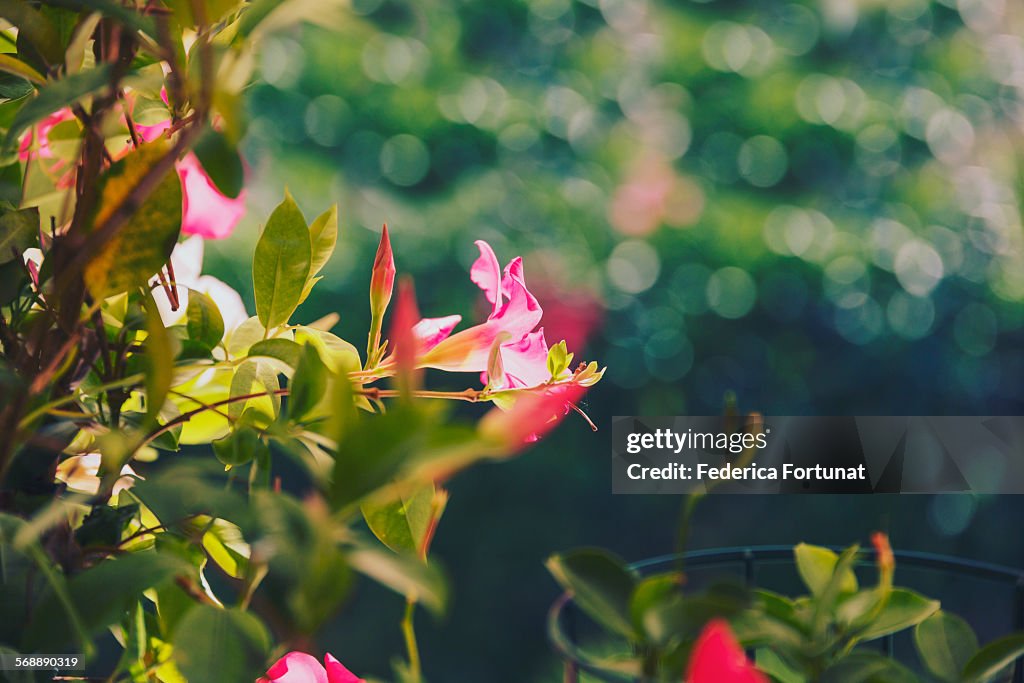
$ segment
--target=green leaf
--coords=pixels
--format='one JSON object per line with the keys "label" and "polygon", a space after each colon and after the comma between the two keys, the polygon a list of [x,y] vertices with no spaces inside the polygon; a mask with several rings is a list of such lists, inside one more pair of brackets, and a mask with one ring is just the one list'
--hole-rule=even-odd
{"label": "green leaf", "polygon": [[662,618],[662,608],[676,603],[682,596],[683,574],[672,572],[643,578],[636,586],[630,601],[630,611],[634,630],[638,633],[642,633],[655,643],[663,644],[675,635],[672,628],[665,628],[665,622]]}
{"label": "green leaf", "polygon": [[820,683],[918,683],[919,679],[909,670],[894,660],[877,653],[869,652],[855,652],[834,664],[823,673],[820,679]]}
{"label": "green leaf", "polygon": [[194,151],[202,167],[218,190],[224,195],[231,198],[238,198],[244,184],[244,169],[241,158],[235,146],[231,144],[223,134],[211,128],[207,128],[195,146]]}
{"label": "green leaf", "polygon": [[276,338],[259,341],[250,347],[247,354],[250,358],[257,357],[263,357],[275,359],[283,363],[290,369],[296,369],[302,353],[302,345],[288,339]]}
{"label": "green leaf", "polygon": [[983,683],[991,680],[1008,667],[1017,659],[1024,655],[1024,633],[1015,633],[992,642],[985,646],[968,661],[963,670],[962,679],[965,683]]}
{"label": "green leaf", "polygon": [[274,394],[280,387],[277,373],[266,362],[249,359],[239,365],[232,377],[229,392],[231,399],[264,391],[267,395],[245,400],[232,401],[228,406],[228,414],[230,419],[238,419],[249,407],[253,408],[269,417],[273,417],[279,410],[280,397]]}
{"label": "green leaf", "polygon": [[381,501],[369,500],[361,506],[362,513],[369,527],[376,537],[394,552],[421,555],[425,540],[429,532],[434,513],[435,486],[431,481],[416,487],[394,498]]}
{"label": "green leaf", "polygon": [[32,67],[8,54],[0,54],[0,71],[6,72],[37,84],[41,84],[45,83],[45,78],[37,71]]}
{"label": "green leaf", "polygon": [[329,332],[303,326],[296,329],[296,341],[300,344],[310,344],[316,347],[324,361],[333,373],[340,374],[360,369],[360,356],[354,345]]}
{"label": "green leaf", "polygon": [[[157,187],[133,213],[128,221],[102,248],[86,266],[84,278],[95,299],[101,299],[142,286],[169,260],[180,231],[182,212],[182,188],[177,174],[170,168]],[[144,145],[111,166],[100,181],[100,197],[92,223],[92,227],[102,226],[114,211],[127,202],[133,201],[133,194],[139,183],[149,171],[167,152],[167,146],[162,140]]]}
{"label": "green leaf", "polygon": [[858,636],[859,640],[868,641],[915,626],[939,610],[940,605],[938,601],[928,599],[917,593],[906,589],[894,588],[885,606],[880,613]]}
{"label": "green leaf", "polygon": [[270,329],[286,323],[299,303],[308,277],[312,256],[310,237],[304,218],[291,196],[286,193],[285,199],[272,213],[256,247],[253,264],[253,275],[257,314],[266,329]]}
{"label": "green leaf", "polygon": [[145,354],[147,370],[145,374],[146,398],[146,421],[150,424],[154,424],[165,403],[173,381],[175,355],[168,330],[164,326],[152,294],[147,291],[146,298],[147,326],[147,336],[145,342]]}
{"label": "green leaf", "polygon": [[972,628],[961,618],[953,614],[940,610],[918,624],[914,633],[914,640],[920,658],[930,673],[943,681],[950,683],[956,683],[961,680],[961,674],[968,662],[978,651],[978,640]]}
{"label": "green leaf", "polygon": [[335,509],[340,509],[391,483],[416,453],[422,450],[422,443],[429,429],[426,417],[411,406],[396,405],[383,415],[368,416],[354,409],[350,384],[343,378],[332,383],[334,388],[330,432],[338,444],[332,480],[331,503]]}
{"label": "green leaf", "polygon": [[248,426],[243,426],[236,429],[229,435],[221,439],[213,441],[211,445],[218,460],[228,466],[233,467],[242,465],[260,456],[269,456],[269,447],[260,437],[256,430]]}
{"label": "green leaf", "polygon": [[336,246],[338,231],[338,212],[337,205],[334,205],[314,220],[309,228],[312,251],[312,255],[309,275],[310,279],[317,275],[328,262]]}
{"label": "green leaf", "polygon": [[[145,590],[169,582],[174,576],[191,572],[192,568],[176,557],[150,551],[132,553],[113,559],[104,560],[94,567],[76,575],[68,581],[68,595],[80,614],[87,633],[94,634],[117,621],[130,600],[137,599]],[[53,595],[49,594],[37,606],[24,640],[32,648],[53,647],[70,644],[72,632]]]}
{"label": "green leaf", "polygon": [[[795,559],[800,576],[813,595],[818,596],[824,592],[831,582],[839,557],[836,553],[826,548],[800,543],[794,549]],[[839,587],[840,593],[851,593],[857,591],[857,580],[852,570],[848,568],[841,575]]]}
{"label": "green leaf", "polygon": [[56,81],[50,82],[39,88],[36,96],[25,103],[16,113],[6,136],[4,147],[7,152],[13,152],[16,148],[19,137],[30,126],[53,112],[70,106],[82,98],[108,86],[110,79],[110,66],[106,64],[96,68],[85,70]]}
{"label": "green leaf", "polygon": [[226,520],[218,519],[208,521],[208,528],[202,539],[203,546],[213,561],[227,574],[237,579],[245,578],[248,567],[250,552],[250,547],[244,540],[239,528]]}
{"label": "green leaf", "polygon": [[[7,212],[0,216],[0,264],[4,264],[21,258],[24,251],[30,247],[37,245],[39,233],[39,213],[36,207],[22,210]],[[21,264],[17,265],[21,268]]]}
{"label": "green leaf", "polygon": [[243,497],[235,491],[225,487],[223,467],[211,461],[205,461],[201,464],[195,463],[175,465],[137,482],[131,489],[132,496],[143,502],[163,525],[171,527],[181,523],[190,517],[201,514],[230,520],[244,530],[251,523],[252,511]]}
{"label": "green leaf", "polygon": [[158,37],[155,23],[152,17],[141,13],[131,7],[112,0],[47,0],[49,4],[80,11],[99,11],[104,15],[131,29],[148,35],[153,38]]}
{"label": "green leaf", "polygon": [[187,612],[175,630],[173,657],[178,669],[190,683],[222,683],[226,681],[239,681],[254,680],[261,675],[270,643],[269,636],[263,624],[254,616],[236,609],[226,609],[208,605],[197,605]]}
{"label": "green leaf", "polygon": [[215,302],[206,294],[193,290],[188,293],[188,305],[186,311],[188,337],[211,349],[219,344],[225,332],[225,327],[223,319]]}
{"label": "green leaf", "polygon": [[549,571],[563,588],[571,593],[576,604],[591,617],[613,631],[632,639],[636,636],[630,611],[630,603],[636,583],[634,576],[621,559],[605,550],[597,549],[580,549],[550,557],[546,564]]}
{"label": "green leaf", "polygon": [[63,53],[60,36],[52,23],[41,13],[22,0],[0,0],[0,16],[19,29],[19,37],[27,40],[49,64],[59,64]]}
{"label": "green leaf", "polygon": [[447,589],[443,576],[435,564],[427,565],[415,558],[390,552],[380,548],[360,547],[348,553],[348,562],[352,568],[400,594],[423,605],[436,614],[443,613],[447,600]]}
{"label": "green leaf", "polygon": [[317,405],[325,394],[329,372],[315,347],[309,343],[301,347],[300,357],[290,384],[288,407],[289,417],[294,420],[299,420],[311,412]]}

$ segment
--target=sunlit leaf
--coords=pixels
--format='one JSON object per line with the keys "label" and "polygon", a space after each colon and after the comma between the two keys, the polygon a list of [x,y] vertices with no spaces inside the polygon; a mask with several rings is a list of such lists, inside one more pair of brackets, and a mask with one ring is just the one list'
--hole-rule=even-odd
{"label": "sunlit leaf", "polygon": [[273,328],[286,323],[299,303],[308,277],[312,254],[310,236],[304,218],[289,193],[271,215],[257,245],[253,262],[253,277],[258,318],[266,328]]}
{"label": "sunlit leaf", "polygon": [[209,348],[215,347],[223,337],[225,329],[223,318],[215,302],[206,294],[196,291],[189,291],[188,304],[186,311],[187,328],[190,339],[197,341]]}

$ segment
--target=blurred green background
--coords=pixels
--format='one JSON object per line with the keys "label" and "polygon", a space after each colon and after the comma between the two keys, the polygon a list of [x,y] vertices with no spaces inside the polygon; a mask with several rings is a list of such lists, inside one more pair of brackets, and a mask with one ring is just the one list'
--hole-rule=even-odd
{"label": "blurred green background", "polygon": [[[382,222],[389,223],[400,273],[414,275],[423,314],[483,319],[482,297],[467,277],[476,238],[489,240],[503,262],[522,254],[529,284],[544,305],[546,336],[609,368],[584,406],[600,427],[616,414],[715,414],[733,391],[740,409],[779,414],[1019,414],[1024,400],[1024,241],[1021,224],[1024,81],[1024,4],[1010,0],[521,0],[353,0],[339,23],[278,34],[263,45],[259,83],[247,96],[252,122],[246,139],[251,211],[232,239],[208,245],[207,270],[240,289],[252,310],[248,261],[259,229],[286,184],[311,217],[335,201],[340,203],[342,239],[324,280],[298,314],[307,321],[336,310],[342,318],[335,331],[362,347],[368,321],[366,297],[370,266]],[[445,621],[420,620],[429,680],[509,682],[559,680],[544,634],[544,613],[556,592],[541,563],[550,552],[582,544],[602,544],[633,560],[670,551],[680,498],[610,496],[607,430],[595,434],[573,418],[514,464],[483,467],[459,476],[435,547],[453,579],[454,604]],[[698,514],[693,547],[749,543],[848,543],[877,528],[890,530],[897,548],[934,550],[1024,566],[1019,520],[1024,508],[1014,497],[720,497],[704,502]],[[364,674],[388,674],[390,654],[400,652],[400,600],[365,585],[319,644]],[[989,637],[1009,628],[983,587],[935,587]]]}

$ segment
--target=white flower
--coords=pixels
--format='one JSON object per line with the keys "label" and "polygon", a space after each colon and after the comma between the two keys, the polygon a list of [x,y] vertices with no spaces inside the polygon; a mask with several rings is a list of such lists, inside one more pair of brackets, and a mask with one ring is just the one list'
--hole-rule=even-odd
{"label": "white flower", "polygon": [[217,306],[224,321],[226,333],[229,333],[249,318],[240,295],[224,282],[212,276],[201,274],[204,250],[204,239],[199,236],[193,236],[175,246],[171,258],[179,304],[177,310],[173,310],[168,297],[158,290],[153,291],[164,326],[168,326],[183,323],[188,303],[188,294],[190,290],[202,293],[210,297]]}

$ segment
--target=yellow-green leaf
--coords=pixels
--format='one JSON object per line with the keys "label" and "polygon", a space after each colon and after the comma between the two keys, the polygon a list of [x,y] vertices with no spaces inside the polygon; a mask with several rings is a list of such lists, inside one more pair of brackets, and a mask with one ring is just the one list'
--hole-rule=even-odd
{"label": "yellow-green leaf", "polygon": [[[182,205],[182,188],[177,174],[170,170],[156,188],[134,212],[128,221],[87,265],[85,271],[85,280],[94,298],[101,299],[144,285],[168,260],[180,233]],[[166,143],[159,141],[142,146],[111,166],[100,182],[100,196],[92,222],[93,227],[104,224],[111,214],[132,198],[133,193],[149,170],[167,151]]]}

